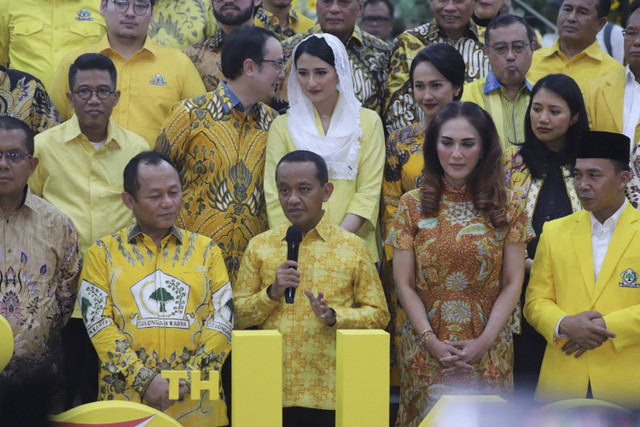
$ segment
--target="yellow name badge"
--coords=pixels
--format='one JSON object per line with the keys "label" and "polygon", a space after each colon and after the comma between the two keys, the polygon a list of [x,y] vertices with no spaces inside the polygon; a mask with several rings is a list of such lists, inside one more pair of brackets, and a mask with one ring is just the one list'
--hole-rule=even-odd
{"label": "yellow name badge", "polygon": [[201,396],[202,392],[209,391],[209,400],[219,400],[219,371],[210,371],[209,376],[209,380],[202,380],[200,371],[184,371],[163,370],[161,372],[161,376],[169,381],[169,399],[174,400],[178,400],[180,396],[179,393],[179,383],[181,379],[188,380],[190,376],[190,399],[195,400],[199,400]]}

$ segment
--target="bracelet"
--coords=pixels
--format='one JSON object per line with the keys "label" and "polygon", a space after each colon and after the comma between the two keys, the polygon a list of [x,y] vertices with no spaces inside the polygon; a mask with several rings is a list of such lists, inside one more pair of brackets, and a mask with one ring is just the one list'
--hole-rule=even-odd
{"label": "bracelet", "polygon": [[425,345],[431,335],[435,335],[435,334],[432,329],[425,329],[421,334],[420,342],[424,345],[423,346]]}

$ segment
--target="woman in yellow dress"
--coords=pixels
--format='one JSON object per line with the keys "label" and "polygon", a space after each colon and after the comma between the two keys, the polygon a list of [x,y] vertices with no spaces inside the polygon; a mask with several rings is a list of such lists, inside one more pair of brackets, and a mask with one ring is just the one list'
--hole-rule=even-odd
{"label": "woman in yellow dress", "polygon": [[290,106],[288,113],[277,117],[271,125],[268,135],[266,155],[264,187],[269,224],[271,228],[287,222],[279,202],[275,178],[275,171],[278,161],[286,154],[295,150],[311,151],[323,157],[328,167],[330,181],[334,186],[333,195],[323,207],[330,221],[363,238],[374,260],[379,261],[379,240],[376,233],[380,207],[380,194],[384,161],[384,135],[381,120],[374,111],[361,107],[361,103],[355,97],[350,64],[344,44],[334,36],[324,33],[309,36],[295,48],[292,55],[293,65],[288,82],[288,93]]}

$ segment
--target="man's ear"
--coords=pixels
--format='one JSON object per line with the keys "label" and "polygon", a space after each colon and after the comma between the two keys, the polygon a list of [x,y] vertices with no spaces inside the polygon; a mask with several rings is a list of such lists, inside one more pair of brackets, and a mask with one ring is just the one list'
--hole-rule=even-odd
{"label": "man's ear", "polygon": [[69,104],[72,108],[74,108],[73,103],[73,99],[72,101],[73,94],[69,91],[65,93],[68,100]]}
{"label": "man's ear", "polygon": [[126,207],[133,211],[134,208],[134,201],[133,196],[126,192],[122,192],[121,195],[122,200]]}
{"label": "man's ear", "polygon": [[243,65],[243,71],[246,76],[251,77],[255,76],[258,71],[259,66],[260,65],[253,60],[253,59],[248,58],[244,60]]}
{"label": "man's ear", "polygon": [[333,183],[329,182],[328,182],[323,185],[323,202],[327,202],[329,199],[334,189],[334,187]]}

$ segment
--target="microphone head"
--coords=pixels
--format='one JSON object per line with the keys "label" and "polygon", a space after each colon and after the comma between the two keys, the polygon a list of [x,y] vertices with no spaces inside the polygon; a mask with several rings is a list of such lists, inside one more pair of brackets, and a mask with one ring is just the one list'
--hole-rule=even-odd
{"label": "microphone head", "polygon": [[302,232],[301,228],[295,225],[291,225],[288,229],[286,235],[286,241],[289,242],[293,242],[300,243],[302,239]]}

